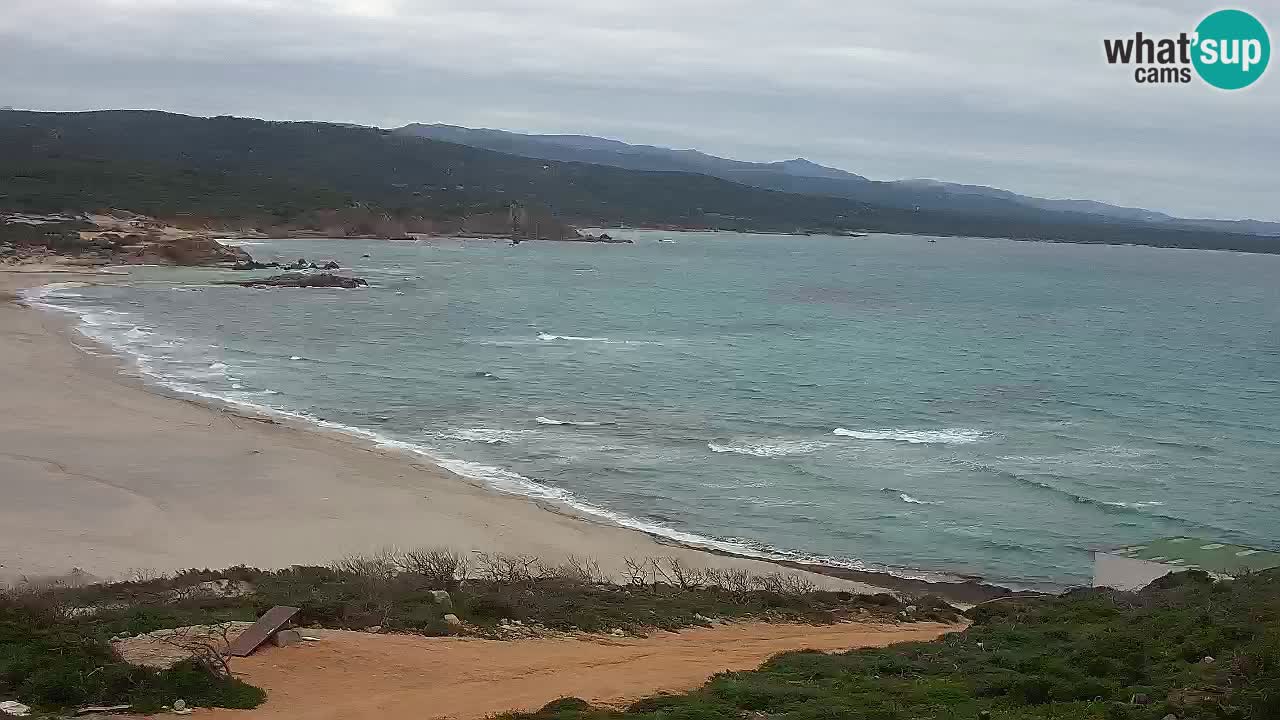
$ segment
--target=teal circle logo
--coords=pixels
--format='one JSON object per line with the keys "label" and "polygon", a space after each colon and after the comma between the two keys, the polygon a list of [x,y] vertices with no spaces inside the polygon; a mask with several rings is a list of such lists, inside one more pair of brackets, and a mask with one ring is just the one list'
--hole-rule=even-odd
{"label": "teal circle logo", "polygon": [[1205,82],[1220,89],[1233,90],[1249,86],[1263,74],[1269,61],[1270,49],[1269,37],[1263,24],[1248,12],[1231,9],[1217,11],[1204,18],[1196,28],[1197,37],[1192,60],[1196,71]]}

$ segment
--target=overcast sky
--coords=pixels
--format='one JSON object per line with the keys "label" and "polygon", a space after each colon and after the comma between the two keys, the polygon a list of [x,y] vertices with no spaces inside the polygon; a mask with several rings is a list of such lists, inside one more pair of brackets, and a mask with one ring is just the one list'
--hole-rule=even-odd
{"label": "overcast sky", "polygon": [[[1250,89],[1224,93],[1204,84],[1145,86],[1134,83],[1131,69],[1105,64],[1102,38],[1189,32],[1217,3],[1177,0],[899,0],[872,3],[847,0],[241,0],[0,0],[0,105],[49,110],[152,108],[193,114],[338,121],[390,127],[412,122],[437,122],[529,132],[590,134],[649,144],[693,148],[738,159],[768,161],[801,156],[877,179],[925,177],[996,186],[1034,195],[1094,199],[1196,216],[1280,219],[1280,70],[1274,66]],[[1238,5],[1255,13],[1276,38],[1280,7],[1274,0]]]}

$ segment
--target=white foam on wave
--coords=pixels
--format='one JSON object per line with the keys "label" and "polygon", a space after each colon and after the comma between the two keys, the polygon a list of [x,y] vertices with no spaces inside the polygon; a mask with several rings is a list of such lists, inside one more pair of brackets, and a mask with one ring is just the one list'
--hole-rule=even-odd
{"label": "white foam on wave", "polygon": [[1149,507],[1156,507],[1163,506],[1165,503],[1161,501],[1137,501],[1133,502],[1117,501],[1101,501],[1101,504],[1114,507],[1118,507],[1138,509]]}
{"label": "white foam on wave", "polygon": [[441,439],[490,444],[506,444],[518,439],[529,431],[516,429],[478,428],[453,429],[436,434]]}
{"label": "white foam on wave", "polygon": [[933,505],[942,504],[938,501],[927,501],[916,498],[906,493],[899,493],[899,498],[903,501],[910,504]]}
{"label": "white foam on wave", "polygon": [[586,341],[603,342],[608,341],[608,338],[602,337],[577,336],[567,335],[559,335],[543,332],[539,332],[537,336],[539,340],[550,341]]}
{"label": "white foam on wave", "polygon": [[36,300],[50,296],[59,297],[81,297],[80,294],[68,292],[72,289],[88,287],[90,284],[83,282],[71,281],[69,282],[56,282],[20,291],[19,295],[25,299]]}
{"label": "white foam on wave", "polygon": [[983,441],[992,437],[991,433],[969,428],[955,428],[935,430],[912,430],[895,428],[870,430],[854,430],[843,428],[835,428],[831,433],[835,435],[870,441],[894,441],[915,444],[969,444]]}
{"label": "white foam on wave", "polygon": [[831,445],[825,442],[781,439],[765,439],[752,441],[736,441],[724,443],[709,442],[706,446],[714,453],[729,453],[768,458],[774,458],[808,454]]}
{"label": "white foam on wave", "polygon": [[942,501],[932,501],[920,499],[900,490],[892,488],[881,488],[881,492],[896,495],[901,501],[909,504],[926,505],[938,505],[943,504]]}
{"label": "white foam on wave", "polygon": [[[767,560],[782,560],[866,571],[887,572],[901,577],[945,582],[954,579],[946,575],[869,564],[862,561],[796,552],[737,538],[716,538],[674,528],[660,522],[627,515],[581,499],[568,490],[545,484],[500,467],[449,457],[420,444],[397,439],[372,430],[323,419],[310,414],[260,402],[261,396],[280,395],[276,390],[250,391],[246,390],[220,391],[190,381],[207,379],[192,377],[181,379],[157,371],[139,343],[123,341],[123,329],[135,327],[131,314],[107,309],[85,309],[44,302],[41,288],[24,294],[24,300],[46,309],[75,314],[81,319],[78,331],[118,354],[131,358],[147,380],[170,391],[265,415],[302,422],[369,442],[376,446],[422,457],[466,479],[496,491],[556,504],[590,517],[685,545]],[[302,360],[300,356],[292,356],[290,360]]]}
{"label": "white foam on wave", "polygon": [[539,332],[536,337],[542,341],[564,341],[587,342],[596,342],[609,345],[661,345],[662,343],[657,341],[645,340],[611,339],[607,337],[580,336],[570,335],[560,335],[543,332]]}
{"label": "white foam on wave", "polygon": [[[56,283],[25,291],[21,295],[23,301],[34,307],[74,315],[79,319],[75,329],[82,335],[115,354],[130,360],[137,373],[158,385],[177,392],[200,394],[191,382],[219,381],[230,382],[226,364],[200,355],[183,352],[190,345],[178,338],[165,337],[152,328],[138,324],[138,316],[134,313],[93,306],[57,304],[49,299],[79,297],[83,296],[62,294],[71,283]],[[162,364],[166,365],[164,372],[156,367]]]}
{"label": "white foam on wave", "polygon": [[575,421],[561,420],[550,418],[543,416],[539,416],[535,418],[536,424],[552,426],[568,426],[591,427],[613,424],[599,421]]}

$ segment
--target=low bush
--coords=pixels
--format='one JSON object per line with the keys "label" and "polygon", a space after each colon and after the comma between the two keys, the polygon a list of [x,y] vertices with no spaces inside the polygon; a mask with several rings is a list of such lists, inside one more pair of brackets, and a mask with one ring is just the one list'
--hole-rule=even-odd
{"label": "low bush", "polygon": [[136,711],[151,712],[180,698],[193,705],[238,708],[254,708],[266,698],[262,691],[233,678],[222,676],[191,660],[162,671],[129,665],[114,656],[108,643],[113,628],[148,626],[166,621],[123,611],[108,611],[99,615],[74,617],[42,596],[34,595],[0,596],[0,697],[16,697],[31,705],[55,709],[92,704],[131,704]]}

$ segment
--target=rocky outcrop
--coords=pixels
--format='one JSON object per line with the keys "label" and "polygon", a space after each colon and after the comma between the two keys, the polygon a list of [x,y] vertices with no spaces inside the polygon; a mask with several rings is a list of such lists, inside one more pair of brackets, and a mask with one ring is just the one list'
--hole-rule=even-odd
{"label": "rocky outcrop", "polygon": [[[223,245],[210,237],[199,235],[174,236],[160,235],[144,235],[134,244],[120,247],[124,256],[115,259],[127,263],[167,264],[189,266],[235,265],[254,261],[251,256],[241,248]],[[121,241],[128,242],[134,238],[126,235]]]}
{"label": "rocky outcrop", "polygon": [[203,232],[189,231],[161,224],[156,221],[133,216],[126,222],[110,216],[88,216],[66,220],[42,222],[36,225],[11,221],[12,217],[0,214],[0,243],[11,249],[1,254],[20,260],[58,259],[64,261],[71,259],[93,264],[150,264],[212,266],[252,262],[252,258],[241,248],[224,245]]}
{"label": "rocky outcrop", "polygon": [[338,275],[331,273],[287,273],[266,278],[256,279],[234,283],[244,287],[268,288],[273,287],[321,288],[340,288],[351,289],[368,286],[367,281],[361,278]]}
{"label": "rocky outcrop", "polygon": [[278,269],[282,266],[277,262],[263,263],[251,260],[236,263],[230,269],[240,271],[245,271],[263,269]]}
{"label": "rocky outcrop", "polygon": [[278,262],[263,263],[252,260],[238,262],[231,267],[232,270],[243,271],[265,269],[304,270],[308,269],[319,270],[333,270],[340,269],[340,264],[331,260],[319,265],[313,262],[309,263],[302,257],[297,262],[285,265]]}
{"label": "rocky outcrop", "polygon": [[331,270],[338,269],[341,267],[336,261],[330,260],[320,265],[313,262],[309,263],[305,258],[299,258],[296,262],[281,267],[278,263],[272,265],[288,270],[303,270],[308,269]]}

